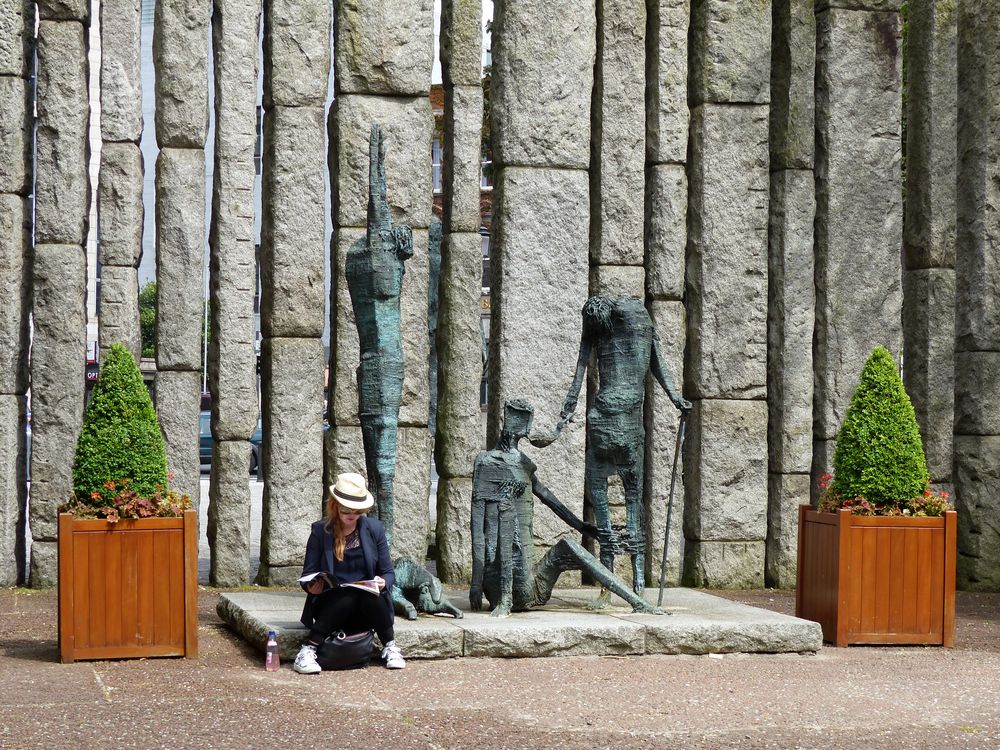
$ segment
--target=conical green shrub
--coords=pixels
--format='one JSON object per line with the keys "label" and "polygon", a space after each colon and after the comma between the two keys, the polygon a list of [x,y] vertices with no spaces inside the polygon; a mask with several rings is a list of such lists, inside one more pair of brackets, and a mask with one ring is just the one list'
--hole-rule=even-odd
{"label": "conical green shrub", "polygon": [[872,353],[866,362],[846,416],[838,434],[834,458],[834,475],[832,487],[842,498],[863,497],[875,505],[892,504],[920,496],[928,486],[929,478],[920,434],[914,410],[889,351],[880,345]]}
{"label": "conical green shrub", "polygon": [[[167,466],[164,442],[153,405],[134,357],[122,344],[111,345],[105,359],[84,416],[82,430],[77,444],[73,469],[74,491],[78,500],[91,505],[101,505],[114,494],[104,484],[128,479],[132,490],[142,497],[151,496],[158,486],[167,488]],[[95,498],[92,493],[98,493],[102,499]]]}

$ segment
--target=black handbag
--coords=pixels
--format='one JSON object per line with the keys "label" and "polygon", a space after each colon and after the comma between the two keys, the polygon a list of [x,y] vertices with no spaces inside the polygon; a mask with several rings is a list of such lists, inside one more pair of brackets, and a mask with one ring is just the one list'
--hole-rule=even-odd
{"label": "black handbag", "polygon": [[317,649],[317,661],[323,670],[341,670],[361,668],[366,668],[371,660],[374,641],[374,630],[370,630],[354,634],[345,634],[342,630],[327,637]]}

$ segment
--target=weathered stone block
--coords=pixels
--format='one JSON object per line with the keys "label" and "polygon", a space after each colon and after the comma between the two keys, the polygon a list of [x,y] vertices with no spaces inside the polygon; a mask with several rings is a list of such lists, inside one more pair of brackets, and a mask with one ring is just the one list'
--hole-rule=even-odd
{"label": "weathered stone block", "polygon": [[6,19],[0,27],[0,76],[12,76],[25,77],[30,53],[30,41],[33,35],[33,12],[28,0],[0,0],[0,18]]}
{"label": "weathered stone block", "polygon": [[648,22],[647,27],[647,71],[646,160],[652,163],[682,163],[686,162],[689,125],[688,94],[688,37],[690,14],[690,0],[656,0],[647,3]]}
{"label": "weathered stone block", "polygon": [[17,193],[26,194],[30,189],[31,175],[29,165],[31,142],[31,122],[29,116],[31,111],[30,92],[27,81],[18,77],[0,75],[0,110],[5,114],[0,120],[0,192]]}
{"label": "weathered stone block", "polygon": [[833,8],[837,8],[864,11],[874,11],[879,10],[890,11],[899,10],[902,0],[815,0],[817,12]]}
{"label": "weathered stone block", "polygon": [[1000,351],[1000,255],[996,250],[1000,245],[1000,227],[996,219],[1000,212],[1000,58],[993,52],[1000,44],[1000,27],[996,22],[996,9],[984,13],[982,4],[960,3],[959,8],[958,152],[957,221],[955,270],[957,299],[961,300],[956,309],[956,351]]}
{"label": "weathered stone block", "polygon": [[102,362],[111,344],[117,342],[122,343],[138,361],[141,355],[142,347],[140,329],[138,297],[138,276],[136,267],[103,265],[101,269],[99,334],[100,356]]}
{"label": "weathered stone block", "polygon": [[0,586],[14,586],[19,584],[24,574],[24,515],[26,511],[27,492],[26,477],[26,401],[24,395],[0,395]]}
{"label": "weathered stone block", "polygon": [[437,471],[441,477],[471,477],[475,457],[485,444],[480,398],[480,384],[483,366],[480,305],[482,264],[481,239],[479,233],[445,234],[442,250],[439,321],[436,341],[438,350],[438,392],[435,453]]}
{"label": "weathered stone block", "polygon": [[264,21],[264,101],[268,109],[277,106],[321,106],[325,102],[328,84],[330,53],[330,3],[326,0],[270,0],[265,4]]}
{"label": "weathered stone block", "polygon": [[646,191],[646,292],[653,299],[679,300],[683,298],[685,278],[685,255],[687,240],[687,220],[688,186],[685,167],[680,165],[655,165],[650,168]]}
{"label": "weathered stone block", "polygon": [[203,149],[207,134],[208,112],[207,80],[208,76],[208,30],[212,4],[207,0],[158,0],[155,5],[153,32],[153,57],[156,77],[155,82],[156,101],[155,120],[157,142],[160,147]]}
{"label": "weathered stone block", "polygon": [[[429,395],[429,343],[427,322],[428,254],[428,234],[425,229],[413,232],[414,255],[406,262],[400,304],[400,327],[404,364],[404,377],[398,424],[405,426],[427,426]],[[332,423],[339,425],[360,425],[358,413],[357,369],[360,362],[360,348],[356,322],[346,279],[346,256],[354,242],[364,242],[365,232],[359,229],[337,229],[333,239],[335,278],[331,306],[336,312],[331,339]]]}
{"label": "weathered stone block", "polygon": [[814,0],[773,0],[772,26],[770,94],[770,157],[772,169],[812,169],[814,162],[814,104],[816,29]]}
{"label": "weathered stone block", "polygon": [[200,506],[200,480],[199,423],[201,387],[201,371],[177,371],[161,370],[156,373],[156,398],[157,414],[165,444],[171,489],[190,497],[192,509],[198,510]]}
{"label": "weathered stone block", "polygon": [[86,277],[84,248],[74,245],[37,245],[34,250],[33,265],[34,283],[31,373],[32,442],[31,449],[31,496],[29,520],[34,540],[55,540],[57,531],[56,507],[70,498],[72,491],[72,466],[84,408],[84,380],[79,374],[85,370],[86,343],[85,294]]}
{"label": "weathered stone block", "polygon": [[437,574],[442,581],[452,584],[467,585],[471,582],[472,566],[471,512],[472,490],[472,479],[465,477],[441,477],[438,482],[437,499],[436,545],[437,553]]}
{"label": "weathered stone block", "polygon": [[800,505],[809,503],[810,489],[810,474],[781,474],[771,473],[768,479],[768,494],[767,535],[765,557],[765,584],[770,587],[782,589],[792,589],[796,587],[798,530],[798,510]]}
{"label": "weathered stone block", "polygon": [[689,238],[687,251],[686,298],[689,334],[686,375],[689,398],[764,398],[766,385],[768,173],[767,134],[767,108],[707,104],[692,110],[692,160],[689,170]]}
{"label": "weathered stone block", "polygon": [[595,93],[592,110],[591,209],[590,257],[592,264],[641,266],[644,259],[643,234],[643,202],[638,198],[644,194],[645,134],[645,49],[646,13],[645,0],[597,0],[597,31],[598,37],[595,74]]}
{"label": "weathered stone block", "polygon": [[138,266],[142,251],[142,237],[144,213],[143,198],[144,167],[142,154],[138,145],[131,143],[107,143],[102,144],[98,194],[98,207],[100,234],[99,253],[101,265]]}
{"label": "weathered stone block", "polygon": [[250,458],[250,444],[244,440],[217,440],[213,443],[212,466],[212,480],[209,490],[207,537],[211,549],[210,568],[210,581],[217,586],[233,587],[246,585],[250,578],[249,562],[251,498],[247,475]]}
{"label": "weathered stone block", "polygon": [[[902,374],[906,388],[914,407],[923,438],[924,449],[931,478],[936,481],[949,481],[952,473],[952,440],[956,390],[956,366],[954,346],[955,286],[955,272],[950,269],[907,270],[903,271],[903,326],[905,361]],[[983,403],[981,394],[973,394],[977,407],[990,411],[996,409],[1000,402]],[[959,379],[971,374],[977,381],[983,374],[962,373],[958,372]],[[986,383],[987,390],[993,384]]]}
{"label": "weathered stone block", "polygon": [[101,51],[101,136],[104,141],[126,141],[139,142],[143,127],[142,104],[142,82],[140,52],[141,14],[141,0],[102,0],[100,7]]}
{"label": "weathered stone block", "polygon": [[864,361],[876,345],[885,345],[891,353],[901,348],[901,274],[900,107],[899,18],[897,14],[830,10],[817,16],[816,117],[817,121],[815,254],[817,303],[814,344],[815,392],[814,429],[816,439],[832,438],[846,410]]}
{"label": "weathered stone block", "polygon": [[478,232],[481,222],[480,209],[481,191],[480,184],[481,178],[483,95],[481,85],[456,87],[445,91],[443,190],[443,219],[445,232]]}
{"label": "weathered stone block", "polygon": [[39,16],[42,20],[78,21],[89,24],[90,4],[87,0],[38,0],[37,4]]}
{"label": "weathered stone block", "polygon": [[590,267],[590,279],[589,286],[591,295],[632,296],[640,298],[644,298],[646,273],[642,266],[620,265],[599,265]]}
{"label": "weathered stone block", "polygon": [[685,561],[685,585],[698,587],[732,589],[745,589],[762,588],[764,584],[765,541],[737,542],[689,541]]}
{"label": "weathered stone block", "polygon": [[319,337],[265,339],[262,347],[263,463],[266,480],[264,489],[261,549],[261,566],[257,581],[262,583],[293,582],[297,575],[289,578],[296,567],[300,573],[311,523],[320,519],[325,493],[323,478],[323,436],[322,425],[324,352]]}
{"label": "weathered stone block", "polygon": [[1000,591],[1000,531],[996,523],[1000,510],[1000,436],[970,436],[956,435],[954,444],[956,505],[959,517],[958,534],[957,586],[963,590]]}
{"label": "weathered stone block", "polygon": [[[394,498],[393,506],[395,523],[391,549],[393,560],[403,555],[421,564],[426,558],[429,539],[429,505],[430,475],[431,439],[426,427],[400,427],[398,433],[396,473],[393,486]],[[357,472],[367,475],[361,427],[338,426],[327,431],[326,442],[327,473],[326,484],[332,484],[340,472]]]}
{"label": "weathered stone block", "polygon": [[39,243],[83,244],[87,233],[90,188],[87,162],[89,109],[87,50],[83,26],[76,21],[44,21],[39,24],[37,45],[38,65],[35,173],[35,241]]}
{"label": "weathered stone block", "polygon": [[495,161],[505,166],[529,166],[588,169],[590,162],[591,121],[590,116],[596,48],[596,0],[553,0],[546,3],[500,2],[495,9],[492,37],[493,50],[492,89],[491,97],[493,150]]}
{"label": "weathered stone block", "polygon": [[[499,172],[494,201],[495,244],[492,253],[492,332],[490,342],[490,404],[488,445],[498,438],[504,400],[523,397],[534,406],[534,429],[553,430],[576,368],[582,327],[581,310],[588,296],[588,251],[589,221],[588,174],[581,170],[507,168]],[[559,440],[541,452],[523,443],[522,448],[538,466],[537,477],[579,516],[583,509],[585,426],[581,407],[577,423],[570,426]],[[570,530],[546,508],[538,507],[534,525],[536,544],[550,546]],[[544,345],[545,363],[539,360],[539,347]]]}
{"label": "weathered stone block", "polygon": [[341,0],[336,6],[335,81],[338,93],[364,93],[398,95],[425,95],[430,91],[434,32],[432,0],[398,0],[391,4],[368,2],[364,0]]}
{"label": "weathered stone block", "polygon": [[441,7],[440,50],[443,82],[446,90],[453,86],[480,86],[483,68],[482,63],[482,24],[483,8],[480,0],[443,0]]}
{"label": "weathered stone block", "polygon": [[813,242],[813,225],[815,214],[814,179],[812,170],[782,170],[771,173],[770,181],[768,347],[768,398],[769,411],[768,438],[770,471],[781,474],[810,472],[813,420],[813,378],[812,345],[815,309]]}
{"label": "weathered stone block", "polygon": [[[644,493],[647,511],[647,565],[648,579],[651,585],[659,583],[671,480],[680,414],[660,385],[650,375],[647,379],[644,418],[646,432]],[[666,360],[664,365],[676,385],[681,383],[685,337],[685,315],[683,303],[676,301],[654,301],[647,305]],[[665,578],[667,585],[677,585],[681,582],[685,543],[683,531],[684,503],[683,448],[678,458],[668,544],[668,557]]]}
{"label": "weathered stone block", "polygon": [[41,541],[36,538],[31,544],[30,557],[29,586],[33,588],[55,588],[58,583],[57,541]]}
{"label": "weathered stone block", "polygon": [[914,3],[908,10],[906,122],[907,154],[905,216],[903,224],[904,238],[904,261],[906,268],[953,267],[955,254],[958,83],[957,78],[957,15],[955,2]]}
{"label": "weathered stone block", "polygon": [[164,148],[159,153],[156,166],[156,238],[157,294],[157,367],[161,370],[200,370],[202,365],[203,295],[203,273],[205,242],[205,153],[199,149]]}
{"label": "weathered stone block", "polygon": [[26,201],[21,196],[0,193],[0,299],[4,300],[0,322],[0,394],[23,394],[28,386],[29,320],[31,300],[30,220]]}
{"label": "weathered stone block", "polygon": [[747,103],[764,104],[768,102],[771,58],[771,0],[704,0],[693,3],[691,20],[690,51],[690,96],[694,103]]}
{"label": "weathered stone block", "polygon": [[430,224],[432,185],[430,154],[433,123],[429,99],[425,97],[410,98],[345,95],[337,98],[331,107],[329,121],[330,167],[334,224],[347,227],[366,227],[369,172],[369,144],[371,124],[382,125],[386,150],[385,167],[388,203],[394,223],[406,223],[414,228],[426,228]]}
{"label": "weathered stone block", "polygon": [[278,107],[266,113],[264,128],[265,153],[262,197],[263,209],[261,232],[261,316],[262,332],[265,337],[320,337],[324,327],[324,269],[325,239],[323,156],[324,150],[323,107]]}
{"label": "weathered stone block", "polygon": [[691,419],[685,454],[685,534],[688,540],[715,541],[729,541],[762,540],[766,539],[767,487],[766,435],[767,405],[762,401],[703,400],[696,403]]}
{"label": "weathered stone block", "polygon": [[1000,351],[984,352],[955,352],[954,357],[954,431],[956,435],[1000,435],[1000,369]]}

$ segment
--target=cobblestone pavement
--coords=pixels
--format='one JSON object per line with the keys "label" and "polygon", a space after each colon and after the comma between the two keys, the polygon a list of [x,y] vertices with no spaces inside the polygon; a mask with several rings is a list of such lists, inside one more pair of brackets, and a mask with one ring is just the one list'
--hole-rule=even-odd
{"label": "cobblestone pavement", "polygon": [[[263,672],[259,655],[234,638],[214,613],[218,592],[205,588],[200,595],[200,659],[163,659],[57,664],[55,592],[0,589],[0,748],[294,748],[326,746],[341,748],[701,748],[1000,748],[1000,594],[958,594],[957,648],[825,648],[816,655],[593,657],[503,660],[470,658],[409,663],[404,671],[375,669],[300,677],[285,664],[277,674]],[[785,591],[725,592],[726,597],[790,614],[794,597]]]}

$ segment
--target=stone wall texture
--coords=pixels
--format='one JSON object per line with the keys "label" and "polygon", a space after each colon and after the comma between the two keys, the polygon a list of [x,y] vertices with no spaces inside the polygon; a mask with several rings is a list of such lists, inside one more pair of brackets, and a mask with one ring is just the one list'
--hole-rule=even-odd
{"label": "stone wall texture", "polygon": [[959,519],[957,584],[964,589],[1000,590],[1000,533],[996,521],[1000,506],[1000,422],[1000,395],[995,382],[1000,361],[1000,255],[1000,99],[1000,58],[994,53],[1000,40],[1000,2],[990,0],[977,5],[961,4],[958,9],[957,50],[958,83],[957,134],[958,145],[957,216],[955,254],[955,299],[961,302],[955,307],[955,392],[954,481]]}

